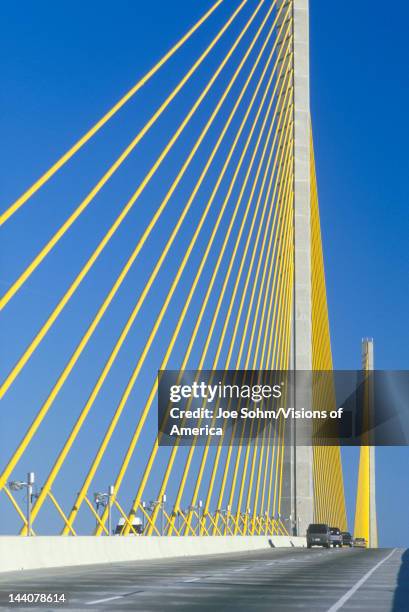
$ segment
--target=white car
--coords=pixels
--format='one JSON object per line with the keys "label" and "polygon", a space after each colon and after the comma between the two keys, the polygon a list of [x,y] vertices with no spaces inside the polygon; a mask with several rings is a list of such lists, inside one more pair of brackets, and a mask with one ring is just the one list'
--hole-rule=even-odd
{"label": "white car", "polygon": [[[130,530],[129,535],[141,535],[143,532],[143,524],[141,518],[135,516],[132,521],[132,523],[134,531]],[[122,516],[119,520],[114,532],[114,535],[121,535],[123,529],[125,525],[125,520]],[[136,534],[134,532],[135,530]]]}

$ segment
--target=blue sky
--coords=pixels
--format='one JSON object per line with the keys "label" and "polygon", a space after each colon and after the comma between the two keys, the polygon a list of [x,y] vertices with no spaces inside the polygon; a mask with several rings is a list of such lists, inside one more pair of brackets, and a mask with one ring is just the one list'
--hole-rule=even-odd
{"label": "blue sky", "polygon": [[[335,366],[340,369],[359,368],[361,337],[374,336],[377,368],[408,369],[408,270],[407,237],[409,226],[407,189],[408,159],[405,147],[409,134],[405,118],[409,94],[407,71],[406,27],[409,9],[402,1],[392,14],[379,2],[362,1],[352,8],[316,0],[311,0],[311,94],[316,157]],[[26,3],[24,12],[12,3],[2,7],[1,33],[3,86],[1,99],[3,140],[1,202],[8,203],[29,185],[135,82],[212,3],[183,1],[142,3],[120,0],[113,5],[109,2]],[[197,37],[140,95],[87,150],[20,213],[7,226],[2,251],[1,285],[5,288],[77,203],[144,121],[157,96],[170,89],[206,42],[231,12],[236,3],[226,2],[205,32]],[[186,91],[181,102],[152,133],[143,150],[143,157],[132,158],[113,182],[67,238],[50,263],[46,263],[5,314],[3,329],[10,351],[1,367],[2,379],[72,276],[114,218],[117,204],[127,200],[136,180],[192,101],[229,41],[228,36],[220,51]],[[11,410],[22,409],[21,421],[3,418],[4,449],[32,414],[29,401],[42,402],[44,387],[54,380],[75,342],[66,329],[82,330],[129,253],[122,248],[141,233],[141,221],[136,210],[89,281],[84,284],[82,294],[61,319],[61,332],[51,333],[43,353],[36,355],[32,369],[23,374],[21,387],[9,394]],[[45,443],[58,446],[74,412],[90,391],[88,381],[96,376],[103,362],[101,349],[112,344],[120,328],[119,323],[131,307],[134,288],[149,268],[149,257],[155,257],[172,216],[164,218],[154,242],[148,245],[148,259],[130,278],[86,356],[87,374],[74,374],[71,386],[49,417],[53,440],[41,436],[33,450],[33,459],[20,466],[23,473],[41,453]],[[377,449],[378,516],[381,545],[409,544],[409,526],[404,518],[409,502],[409,477],[404,467],[409,462],[409,449]],[[75,485],[71,475],[99,433],[105,427],[105,406],[114,402],[127,379],[135,348],[140,348],[144,329],[152,324],[155,307],[166,294],[159,288],[148,312],[144,313],[124,350],[99,406],[101,417],[91,420],[64,475],[66,486]],[[350,519],[355,495],[357,452],[344,452],[345,480]],[[145,212],[157,202],[172,168],[171,162],[159,174],[159,185],[151,188],[143,202]],[[117,438],[119,444],[132,425],[132,409],[125,413]],[[160,346],[154,350],[141,381],[141,387],[149,381],[148,372],[159,362]],[[105,486],[116,454],[108,454],[98,486]],[[180,241],[168,264],[169,272],[185,244]],[[177,158],[193,136],[187,136],[175,153]],[[185,184],[175,205],[180,206],[189,184]],[[98,236],[93,235],[95,213],[98,217]],[[176,299],[182,304],[185,295],[183,286]],[[8,453],[5,449],[1,457],[2,465]],[[199,126],[193,121],[192,135]],[[19,320],[18,333],[12,322]],[[30,317],[25,315],[29,299]]]}
{"label": "blue sky", "polygon": [[[406,112],[409,102],[409,81],[406,67],[408,56],[405,28],[409,14],[409,6],[399,1],[394,12],[385,11],[381,2],[362,1],[349,6],[311,0],[311,62],[312,106],[329,304],[335,367],[341,369],[360,366],[360,342],[362,337],[373,337],[375,342],[375,364],[378,369],[409,369],[407,316],[409,296],[409,267],[408,244],[409,216],[407,185],[409,158],[405,145],[409,134]],[[409,476],[405,467],[409,462],[409,448],[378,448],[377,453],[377,495],[380,542],[384,545],[409,544],[409,527],[403,517],[409,502]],[[346,487],[351,517],[355,484],[356,451],[344,452]]]}

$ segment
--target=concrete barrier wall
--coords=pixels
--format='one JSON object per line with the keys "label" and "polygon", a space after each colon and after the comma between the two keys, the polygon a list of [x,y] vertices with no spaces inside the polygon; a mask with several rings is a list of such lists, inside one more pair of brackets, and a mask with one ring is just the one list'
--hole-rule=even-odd
{"label": "concrete barrier wall", "polygon": [[82,537],[38,536],[34,537],[2,536],[0,540],[0,572],[45,568],[83,565],[129,561],[159,559],[184,556],[205,555],[240,552],[264,549],[272,547],[303,547],[307,544],[304,537],[271,536],[207,537],[91,537]]}

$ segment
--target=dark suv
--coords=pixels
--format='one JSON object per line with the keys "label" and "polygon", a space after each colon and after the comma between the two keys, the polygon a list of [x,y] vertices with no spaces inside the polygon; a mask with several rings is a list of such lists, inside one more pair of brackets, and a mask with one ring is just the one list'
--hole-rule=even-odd
{"label": "dark suv", "polygon": [[307,547],[310,548],[313,546],[322,546],[326,548],[330,548],[331,538],[330,529],[327,524],[310,524],[307,530]]}
{"label": "dark suv", "polygon": [[353,545],[353,539],[351,533],[347,532],[342,532],[342,545],[352,547]]}
{"label": "dark suv", "polygon": [[334,548],[338,546],[338,547],[342,547],[342,544],[343,540],[341,532],[339,528],[335,527],[330,527],[331,540],[331,544],[332,544]]}

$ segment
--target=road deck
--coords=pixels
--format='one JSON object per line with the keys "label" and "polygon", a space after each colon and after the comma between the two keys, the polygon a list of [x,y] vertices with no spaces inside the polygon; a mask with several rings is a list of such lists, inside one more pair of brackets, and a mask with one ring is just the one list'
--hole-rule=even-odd
{"label": "road deck", "polygon": [[370,550],[358,549],[295,549],[274,549],[257,552],[143,562],[121,563],[111,565],[53,569],[4,574],[0,575],[0,590],[3,609],[46,609],[42,606],[21,606],[8,604],[8,593],[47,592],[65,593],[69,601],[64,605],[51,605],[51,610],[132,610],[144,612],[161,612],[165,610],[205,612],[211,610],[256,612],[261,611],[293,612],[303,610],[311,612],[328,611],[409,612],[409,551],[385,549]]}

